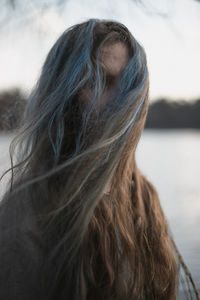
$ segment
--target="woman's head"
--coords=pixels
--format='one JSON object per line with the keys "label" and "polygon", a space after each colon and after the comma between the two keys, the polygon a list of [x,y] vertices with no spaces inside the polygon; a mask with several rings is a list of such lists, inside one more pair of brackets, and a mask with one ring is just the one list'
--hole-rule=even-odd
{"label": "woman's head", "polygon": [[[65,135],[69,135],[69,122],[73,123],[74,116],[78,120],[70,130],[70,135],[76,131],[76,135],[72,137],[75,141],[76,145],[76,153],[80,152],[82,146],[90,141],[96,137],[96,141],[102,137],[103,140],[113,135],[115,131],[125,131],[125,134],[120,134],[127,138],[139,115],[148,99],[148,74],[145,55],[144,51],[125,26],[116,22],[93,20],[76,25],[64,32],[51,49],[43,66],[42,73],[32,97],[30,97],[27,113],[27,117],[31,123],[34,118],[34,131],[43,127],[42,134],[48,131],[48,138],[51,144],[49,146],[53,151],[53,157],[50,158],[57,164],[61,155],[61,148],[65,139]],[[95,131],[95,137],[89,138],[92,134],[91,125]],[[79,142],[87,130],[87,133],[82,140],[82,144]],[[76,109],[80,114],[74,115]],[[122,123],[120,127],[116,124]]]}
{"label": "woman's head", "polygon": [[[144,50],[125,26],[117,22],[92,19],[86,22],[71,27],[62,34],[51,49],[47,57],[37,84],[29,99],[21,133],[18,138],[20,153],[17,164],[13,168],[13,195],[23,194],[27,201],[31,200],[37,216],[42,235],[42,240],[48,252],[46,263],[46,273],[49,277],[49,288],[58,294],[59,281],[66,280],[66,288],[72,299],[82,299],[79,294],[86,291],[88,299],[98,299],[97,290],[99,294],[99,300],[103,297],[119,299],[121,293],[123,299],[138,298],[138,295],[157,295],[159,299],[174,299],[176,266],[170,247],[170,242],[167,231],[167,226],[154,187],[140,174],[135,162],[135,150],[145,123],[148,106],[148,91],[149,87],[147,63]],[[110,197],[105,199],[104,192],[110,183]],[[74,285],[78,294],[71,290]],[[52,264],[55,268],[51,277]],[[155,267],[159,269],[155,275]],[[128,271],[127,281],[124,279]]]}
{"label": "woman's head", "polygon": [[[120,41],[113,41],[112,43],[104,46],[101,50],[99,61],[101,65],[102,70],[104,74],[105,80],[105,87],[100,98],[100,106],[101,104],[102,106],[106,99],[110,96],[114,89],[118,78],[125,68],[127,64],[130,57],[129,54],[129,50],[128,46],[124,43]],[[88,87],[89,88],[82,89],[80,93],[81,93],[81,99],[87,103],[90,99],[92,95],[93,91],[92,89]]]}

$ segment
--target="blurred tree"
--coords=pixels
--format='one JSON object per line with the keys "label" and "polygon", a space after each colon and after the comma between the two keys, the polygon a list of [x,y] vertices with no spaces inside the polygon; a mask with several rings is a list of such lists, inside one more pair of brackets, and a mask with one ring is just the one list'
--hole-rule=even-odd
{"label": "blurred tree", "polygon": [[[15,20],[15,17],[24,24],[34,13],[38,14],[47,12],[50,8],[55,7],[61,14],[65,6],[69,0],[30,0],[26,1],[20,0],[1,0],[0,21],[0,30]],[[140,5],[142,10],[146,13],[149,14],[164,18],[168,18],[169,14],[160,10],[157,6],[158,2],[153,3],[152,0],[130,0],[137,5]],[[173,1],[171,1],[165,3],[169,4],[169,8]],[[200,0],[190,0],[190,2],[195,1],[200,3]]]}
{"label": "blurred tree", "polygon": [[[151,128],[158,129],[165,129],[183,128],[200,129],[200,98],[195,101],[188,102],[184,101],[176,102],[169,101],[166,99],[158,99],[158,100],[150,104],[147,120],[145,125],[145,129]],[[8,131],[15,130],[19,125],[21,121],[24,111],[26,104],[26,96],[18,89],[12,89],[14,90],[4,91],[0,92],[0,131]]]}
{"label": "blurred tree", "polygon": [[23,115],[26,104],[26,100],[25,97],[19,89],[13,89],[15,90],[5,91],[0,93],[0,131],[9,131],[17,129],[19,125]]}
{"label": "blurred tree", "polygon": [[160,99],[150,104],[146,123],[144,128],[165,129],[183,128],[200,129],[200,99],[193,101],[189,102],[183,101],[175,102],[177,101],[169,101],[165,99]]}
{"label": "blurred tree", "polygon": [[[61,14],[62,12],[64,7],[67,3],[70,0],[30,0],[26,1],[20,0],[1,0],[0,21],[0,29],[2,28],[10,22],[8,21],[12,21],[15,13],[26,18],[28,18],[33,12],[42,13],[46,12],[49,8],[55,7]],[[157,7],[158,2],[155,1],[155,5],[151,0],[130,0],[133,2],[138,5],[140,5],[143,10],[148,14],[152,14],[161,17],[165,18],[168,17],[168,13],[164,13],[160,11]],[[200,0],[189,0],[192,1],[190,2],[195,1],[200,3]],[[169,1],[169,5],[174,2]]]}

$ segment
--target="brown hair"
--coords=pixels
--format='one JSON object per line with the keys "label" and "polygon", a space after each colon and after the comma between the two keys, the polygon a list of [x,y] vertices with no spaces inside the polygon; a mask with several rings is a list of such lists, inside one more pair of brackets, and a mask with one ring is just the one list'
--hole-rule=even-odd
{"label": "brown hair", "polygon": [[146,299],[176,299],[177,287],[177,264],[166,221],[159,200],[158,195],[154,187],[141,173],[137,167],[134,156],[137,142],[143,128],[146,117],[148,104],[146,103],[141,114],[135,125],[135,130],[130,136],[126,146],[121,156],[120,161],[113,176],[111,188],[109,195],[104,195],[96,208],[90,222],[84,239],[83,256],[83,271],[85,279],[85,284],[88,294],[86,299],[142,299],[145,294],[148,298]]}

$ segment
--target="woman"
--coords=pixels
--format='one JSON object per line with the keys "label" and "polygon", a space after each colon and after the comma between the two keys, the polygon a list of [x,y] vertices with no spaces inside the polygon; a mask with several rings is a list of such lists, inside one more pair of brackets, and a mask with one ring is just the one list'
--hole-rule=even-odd
{"label": "woman", "polygon": [[177,299],[178,273],[178,260],[159,201],[157,193],[152,185],[140,172],[135,161],[135,150],[144,126],[148,108],[148,96],[149,84],[147,64],[144,50],[124,25],[116,22],[91,19],[86,22],[76,25],[64,32],[51,49],[44,64],[40,78],[29,99],[20,134],[12,144],[17,146],[18,159],[12,167],[11,189],[5,195],[1,203],[1,242],[0,291],[1,299],[71,299]]}

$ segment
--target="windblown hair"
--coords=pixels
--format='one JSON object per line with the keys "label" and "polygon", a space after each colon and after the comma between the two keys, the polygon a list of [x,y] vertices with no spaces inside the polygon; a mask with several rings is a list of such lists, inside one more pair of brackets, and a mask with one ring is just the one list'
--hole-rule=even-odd
{"label": "windblown hair", "polygon": [[[153,186],[140,172],[135,162],[135,150],[144,126],[148,109],[148,98],[149,82],[146,58],[144,50],[124,25],[117,22],[92,19],[68,29],[60,36],[48,54],[38,82],[29,99],[20,133],[11,146],[18,149],[17,161],[12,169],[11,191],[4,196],[31,201],[38,223],[38,236],[43,246],[46,261],[45,266],[46,281],[49,294],[58,299],[61,294],[61,284],[65,286],[65,292],[69,300],[88,299],[161,299],[172,300],[177,299],[178,269],[177,260],[165,217],[161,208],[156,190]],[[124,70],[118,77],[112,94],[108,96],[104,104],[100,103],[101,95],[109,84],[109,80],[100,60],[102,47],[121,41],[128,48],[129,58]],[[93,90],[90,99],[86,104],[81,97],[83,89]],[[110,184],[110,194],[104,194],[109,183]]]}

